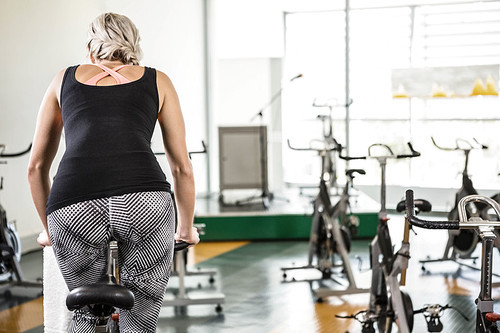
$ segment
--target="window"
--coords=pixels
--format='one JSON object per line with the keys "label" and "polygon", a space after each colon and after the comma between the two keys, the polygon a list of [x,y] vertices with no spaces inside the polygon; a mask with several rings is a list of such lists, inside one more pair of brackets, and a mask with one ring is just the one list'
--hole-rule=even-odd
{"label": "window", "polygon": [[[500,160],[497,156],[500,149],[500,98],[491,96],[436,99],[428,98],[393,99],[392,72],[402,68],[438,68],[444,66],[462,66],[459,70],[478,65],[500,65],[500,1],[474,2],[459,4],[419,4],[402,6],[395,2],[393,7],[363,8],[360,1],[349,13],[350,31],[349,48],[349,94],[353,101],[349,109],[349,146],[351,155],[363,155],[370,144],[377,142],[389,144],[399,151],[405,149],[406,142],[411,140],[417,150],[422,152],[422,158],[394,162],[389,167],[388,184],[416,185],[430,187],[458,187],[464,159],[459,152],[443,152],[433,146],[430,137],[434,136],[443,146],[455,145],[455,138],[461,137],[470,140],[475,137],[490,148],[486,151],[472,151],[470,158],[469,171],[477,188],[498,188],[500,184]],[[286,15],[286,36],[285,75],[291,76],[302,72],[303,78],[286,87],[283,92],[283,127],[284,143],[289,139],[296,146],[307,146],[310,140],[321,138],[321,124],[315,115],[329,111],[311,106],[315,98],[335,98],[339,105],[345,104],[346,91],[345,78],[345,14],[343,10],[322,12],[292,13]],[[316,182],[320,172],[319,157],[301,152],[296,152],[284,147],[283,155],[285,180],[291,183],[308,181]],[[342,143],[346,142],[346,109],[340,106],[333,112],[335,138]],[[379,184],[379,172],[369,172],[366,176],[360,177],[358,183]],[[350,165],[376,171],[376,162],[357,162]],[[498,89],[498,71],[492,74]],[[429,97],[433,89],[429,86]],[[469,85],[472,92],[473,81]],[[343,170],[342,162],[338,167]]]}

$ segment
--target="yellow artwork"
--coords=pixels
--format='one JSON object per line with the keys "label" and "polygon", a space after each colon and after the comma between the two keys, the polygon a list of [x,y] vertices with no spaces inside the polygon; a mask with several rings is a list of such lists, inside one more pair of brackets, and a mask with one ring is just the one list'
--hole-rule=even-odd
{"label": "yellow artwork", "polygon": [[493,77],[490,74],[487,78],[486,83],[485,95],[491,95],[498,96],[498,91],[495,84]]}
{"label": "yellow artwork", "polygon": [[473,90],[471,94],[471,96],[485,95],[486,91],[484,84],[481,78],[477,78],[474,83]]}
{"label": "yellow artwork", "polygon": [[400,84],[398,88],[398,90],[393,93],[393,98],[408,98],[409,96],[406,91],[405,87],[401,84]]}
{"label": "yellow artwork", "polygon": [[447,97],[447,94],[445,90],[440,84],[434,83],[433,86],[432,93],[432,97],[435,98],[440,98]]}

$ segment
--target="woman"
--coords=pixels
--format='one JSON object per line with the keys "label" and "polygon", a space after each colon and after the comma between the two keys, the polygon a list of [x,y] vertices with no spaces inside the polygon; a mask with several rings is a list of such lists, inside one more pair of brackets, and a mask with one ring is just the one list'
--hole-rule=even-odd
{"label": "woman", "polygon": [[[89,26],[88,52],[92,64],[75,66],[61,71],[50,84],[40,107],[28,172],[28,178],[34,203],[49,239],[38,241],[45,245],[52,245],[59,267],[70,290],[84,284],[96,282],[105,274],[106,250],[110,236],[118,240],[120,249],[120,281],[134,293],[136,301],[133,309],[120,311],[121,332],[155,332],[156,325],[172,263],[174,238],[194,245],[199,242],[198,234],[193,226],[194,202],[194,179],[186,147],[184,122],[176,92],[169,78],[163,73],[151,68],[139,66],[140,52],[138,30],[127,17],[107,12],[96,18]],[[165,149],[172,172],[178,210],[177,230],[174,237],[174,209],[169,185],[150,147],[150,142],[157,119],[161,128]],[[97,319],[85,311],[74,311],[71,332],[91,332]],[[66,148],[51,189],[49,171],[58,148],[63,127],[65,132]]]}

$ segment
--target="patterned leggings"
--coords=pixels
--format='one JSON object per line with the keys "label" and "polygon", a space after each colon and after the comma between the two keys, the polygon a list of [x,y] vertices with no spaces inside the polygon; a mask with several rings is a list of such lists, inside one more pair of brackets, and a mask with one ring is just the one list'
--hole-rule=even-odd
{"label": "patterned leggings", "polygon": [[[156,332],[156,326],[171,268],[173,256],[174,232],[174,210],[171,195],[167,192],[140,192],[81,202],[56,210],[48,216],[49,233],[55,255],[63,276],[70,290],[82,285],[96,282],[106,274],[107,248],[110,237],[114,237],[118,241],[119,253],[120,282],[135,294],[135,306],[130,310],[120,310],[120,332]],[[94,332],[97,318],[87,312],[80,310],[74,312],[70,332]]]}

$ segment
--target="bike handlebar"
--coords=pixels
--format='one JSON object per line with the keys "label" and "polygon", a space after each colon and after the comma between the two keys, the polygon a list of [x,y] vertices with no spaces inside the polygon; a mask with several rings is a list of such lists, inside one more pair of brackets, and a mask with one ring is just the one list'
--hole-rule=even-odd
{"label": "bike handlebar", "polygon": [[415,150],[414,149],[411,143],[412,142],[408,142],[407,144],[411,152],[411,154],[404,154],[396,155],[396,158],[400,159],[401,158],[410,158],[417,157],[421,156],[421,153]]}
{"label": "bike handlebar", "polygon": [[[356,160],[372,158],[392,158],[396,159],[409,158],[417,157],[421,155],[418,151],[415,150],[409,141],[407,144],[412,154],[394,154],[390,147],[388,145],[377,143],[370,145],[368,149],[368,155],[364,156],[359,156],[355,157],[339,154],[339,157],[347,161],[352,160]],[[384,147],[388,151],[389,155],[371,155],[371,149],[378,146],[379,147]]]}
{"label": "bike handlebar", "polygon": [[342,149],[342,147],[340,144],[339,145],[335,139],[333,139],[334,143],[334,147],[326,147],[319,149],[321,148],[315,148],[309,147],[305,148],[293,147],[290,142],[290,139],[287,139],[287,143],[289,148],[296,151],[314,151],[318,152],[331,151],[339,151],[339,153]]}
{"label": "bike handlebar", "polygon": [[[15,153],[11,153],[7,154],[3,153],[3,150],[1,150],[0,154],[0,158],[9,158],[21,156],[27,153],[31,150],[32,146],[31,142],[29,146],[26,150],[19,152]],[[6,145],[0,145],[4,150],[5,146]]]}
{"label": "bike handlebar", "polygon": [[470,195],[461,199],[458,204],[458,210],[459,220],[445,221],[428,221],[417,218],[414,213],[415,211],[413,195],[413,190],[406,190],[406,215],[410,224],[420,227],[430,229],[478,229],[482,227],[493,228],[500,229],[500,221],[489,221],[480,219],[468,219],[467,217],[466,208],[467,204],[474,202],[480,202],[493,209],[500,220],[500,205],[492,199],[484,196],[476,195]]}
{"label": "bike handlebar", "polygon": [[406,215],[408,220],[410,224],[419,227],[429,229],[460,229],[460,221],[430,221],[421,219],[415,216],[415,209],[413,191],[408,189],[406,192]]}
{"label": "bike handlebar", "polygon": [[[469,151],[473,149],[482,149],[484,150],[489,148],[485,145],[481,143],[475,138],[473,138],[477,145],[481,146],[479,147],[474,147],[470,142],[466,140],[461,138],[458,138],[454,141],[456,142],[456,146],[452,148],[448,147],[443,147],[437,144],[434,138],[431,135],[431,139],[432,141],[434,146],[441,150],[448,151],[455,151],[459,150],[464,151]],[[462,142],[469,146],[467,147],[469,148],[464,148],[460,147],[459,142]]]}
{"label": "bike handlebar", "polygon": [[189,157],[191,158],[191,155],[196,154],[202,154],[207,153],[207,147],[203,139],[201,142],[203,149],[198,151],[192,151],[188,152]]}

